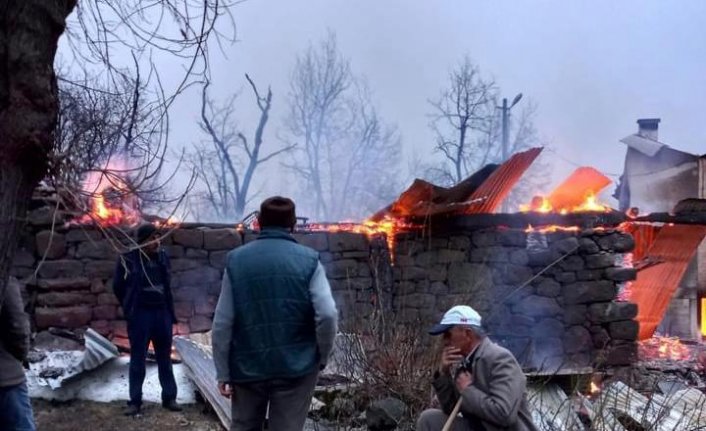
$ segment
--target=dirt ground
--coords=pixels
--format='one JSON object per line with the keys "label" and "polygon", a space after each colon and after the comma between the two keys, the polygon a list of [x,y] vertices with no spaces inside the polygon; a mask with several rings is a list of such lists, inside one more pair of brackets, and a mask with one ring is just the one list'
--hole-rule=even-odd
{"label": "dirt ground", "polygon": [[175,413],[167,411],[158,404],[144,404],[143,409],[143,415],[136,417],[127,417],[122,414],[125,407],[125,402],[102,403],[86,401],[73,401],[60,403],[34,399],[32,401],[38,431],[91,431],[95,430],[110,431],[150,430],[167,431],[182,430],[197,431],[224,431],[214,412],[206,411],[205,404],[195,404],[185,405],[182,412]]}

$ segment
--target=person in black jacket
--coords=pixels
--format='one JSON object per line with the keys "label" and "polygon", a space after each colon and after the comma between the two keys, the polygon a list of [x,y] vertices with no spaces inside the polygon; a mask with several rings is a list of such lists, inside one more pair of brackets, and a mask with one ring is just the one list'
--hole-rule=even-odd
{"label": "person in black jacket", "polygon": [[135,416],[141,412],[142,398],[142,387],[145,376],[145,364],[149,343],[152,342],[158,366],[158,375],[162,390],[162,406],[171,411],[181,411],[176,401],[177,387],[171,364],[172,336],[172,326],[176,321],[170,284],[169,263],[166,253],[160,246],[158,232],[155,226],[148,224],[138,227],[136,239],[139,247],[121,256],[118,261],[113,282],[113,289],[123,309],[123,313],[127,322],[131,354],[129,372],[129,385],[130,399],[125,415]]}
{"label": "person in black jacket", "polygon": [[29,348],[29,319],[24,311],[19,283],[10,280],[4,286],[0,286],[0,429],[6,431],[34,431],[34,419],[32,415],[32,409],[27,392],[27,384],[22,363],[26,361]]}
{"label": "person in black jacket", "polygon": [[9,281],[4,286],[0,285],[0,430],[9,431],[34,431],[35,427],[32,410],[28,394],[23,364],[26,360],[29,348],[30,329],[28,316],[24,311],[23,303],[18,283]]}

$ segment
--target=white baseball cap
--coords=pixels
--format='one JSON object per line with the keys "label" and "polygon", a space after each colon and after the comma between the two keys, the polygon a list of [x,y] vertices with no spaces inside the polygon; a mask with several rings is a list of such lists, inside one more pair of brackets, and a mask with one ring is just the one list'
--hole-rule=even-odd
{"label": "white baseball cap", "polygon": [[441,319],[441,322],[428,331],[430,335],[439,335],[447,331],[457,325],[471,325],[481,327],[481,316],[472,307],[463,305],[457,305],[448,310]]}

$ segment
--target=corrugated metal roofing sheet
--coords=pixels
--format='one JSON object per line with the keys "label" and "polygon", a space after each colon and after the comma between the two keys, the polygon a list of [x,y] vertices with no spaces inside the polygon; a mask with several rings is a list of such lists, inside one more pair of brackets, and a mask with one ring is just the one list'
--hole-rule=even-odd
{"label": "corrugated metal roofing sheet", "polygon": [[638,315],[636,319],[640,323],[639,339],[643,340],[650,338],[663,318],[673,295],[677,289],[685,272],[699,245],[706,234],[706,226],[694,225],[667,225],[662,228],[646,255],[652,258],[659,259],[660,263],[638,271],[637,280],[632,283],[629,294],[630,301],[638,304]]}
{"label": "corrugated metal roofing sheet", "polygon": [[472,214],[483,213],[493,213],[501,203],[507,196],[520,178],[542,151],[542,147],[537,147],[515,154],[492,173],[488,179],[472,194],[469,200],[483,199],[482,203],[469,206],[464,213]]}
{"label": "corrugated metal roofing sheet", "polygon": [[582,205],[589,193],[596,195],[606,187],[612,183],[610,179],[594,168],[590,167],[579,167],[557,187],[553,190],[548,199],[554,209],[558,209],[565,208],[570,209]]}

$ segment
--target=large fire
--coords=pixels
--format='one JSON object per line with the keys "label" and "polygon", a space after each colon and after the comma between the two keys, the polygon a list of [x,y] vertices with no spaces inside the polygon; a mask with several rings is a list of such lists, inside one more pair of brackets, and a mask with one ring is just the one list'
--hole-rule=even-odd
{"label": "large fire", "polygon": [[607,212],[611,211],[611,208],[598,202],[594,192],[590,192],[585,195],[584,201],[579,204],[569,207],[555,207],[549,198],[542,196],[535,196],[529,204],[520,204],[520,212],[524,212],[555,213],[564,214],[582,212]]}
{"label": "large fire", "polygon": [[89,207],[86,212],[76,222],[81,223],[89,223],[94,222],[104,226],[121,224],[130,226],[138,224],[142,219],[139,207],[139,201],[121,174],[127,172],[128,168],[122,162],[110,160],[103,169],[89,172],[86,177],[83,184],[83,194],[88,197]]}

